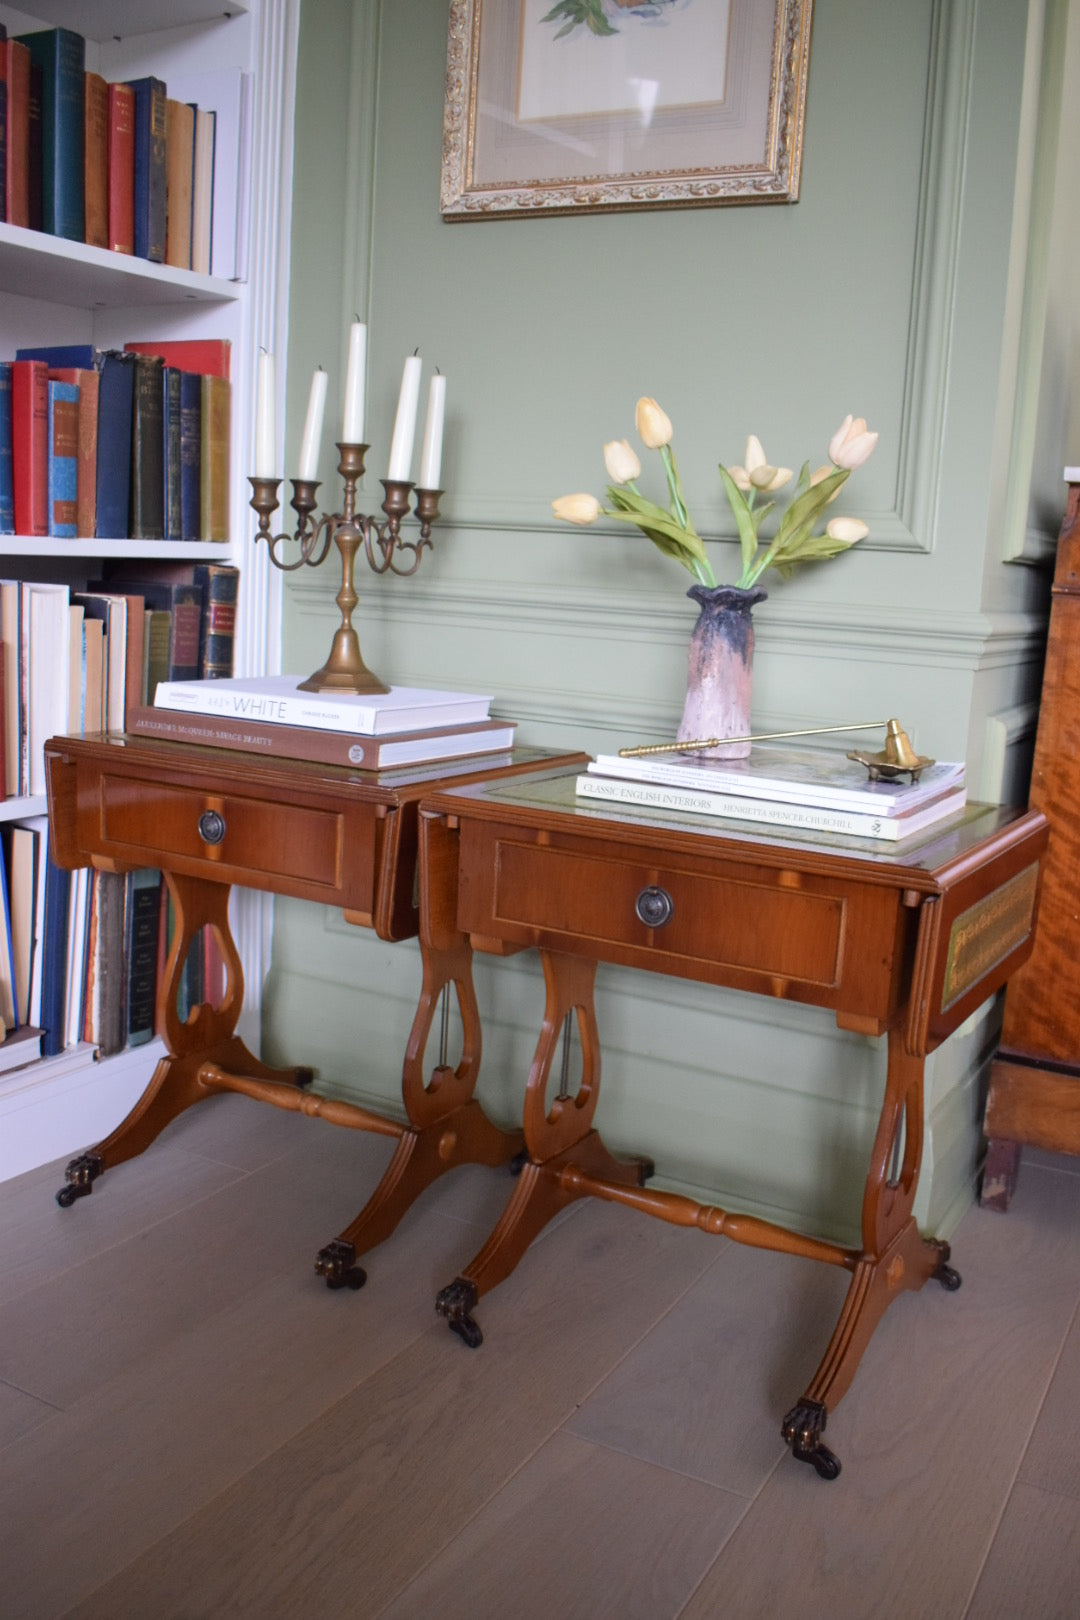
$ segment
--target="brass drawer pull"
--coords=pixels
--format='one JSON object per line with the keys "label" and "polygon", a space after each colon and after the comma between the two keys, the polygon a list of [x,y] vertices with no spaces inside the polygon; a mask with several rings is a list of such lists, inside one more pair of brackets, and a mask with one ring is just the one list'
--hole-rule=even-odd
{"label": "brass drawer pull", "polygon": [[198,830],[200,838],[208,845],[218,845],[223,841],[226,829],[224,818],[216,811],[208,810],[201,814],[198,821]]}
{"label": "brass drawer pull", "polygon": [[662,887],[651,886],[643,889],[639,894],[635,903],[635,912],[639,920],[646,926],[652,928],[659,928],[669,921],[673,913],[673,901],[669,893]]}

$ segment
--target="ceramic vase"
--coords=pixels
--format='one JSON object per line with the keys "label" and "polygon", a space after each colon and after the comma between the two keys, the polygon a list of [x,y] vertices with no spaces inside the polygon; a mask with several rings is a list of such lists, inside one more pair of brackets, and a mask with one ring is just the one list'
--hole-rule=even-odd
{"label": "ceramic vase", "polygon": [[[681,742],[712,738],[744,737],[750,733],[754,639],[752,609],[768,595],[761,585],[747,589],[726,585],[709,587],[695,583],[686,594],[699,604],[699,616],[691,636],[688,660],[686,701],[676,740]],[[713,747],[695,751],[698,757],[725,759],[745,758],[751,750],[748,742],[726,744],[722,741]]]}

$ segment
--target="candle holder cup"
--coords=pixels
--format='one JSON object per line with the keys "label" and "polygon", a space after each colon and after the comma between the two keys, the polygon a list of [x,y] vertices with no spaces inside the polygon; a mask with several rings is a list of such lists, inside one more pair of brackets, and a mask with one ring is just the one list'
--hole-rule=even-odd
{"label": "candle holder cup", "polygon": [[[338,442],[339,471],[344,487],[341,512],[316,517],[318,482],[292,479],[293,494],[291,503],[297,519],[294,533],[271,533],[272,519],[277,508],[280,479],[251,476],[252,494],[250,505],[260,518],[255,540],[266,540],[271,563],[283,572],[321,565],[335,545],[341,560],[341,584],[335,599],[343,621],[335,633],[327,660],[298,689],[308,691],[349,691],[363,694],[384,693],[390,689],[365,665],[351,616],[359,600],[354,583],[355,560],[361,546],[370,568],[379,575],[389,571],[406,578],[417,572],[424,549],[431,547],[431,530],[437,518],[442,490],[417,488],[409,481],[383,479],[385,520],[356,512],[356,486],[363,473],[367,444]],[[414,494],[420,534],[414,539],[404,539],[400,530]],[[299,545],[299,553],[290,560],[283,549],[290,544]]]}

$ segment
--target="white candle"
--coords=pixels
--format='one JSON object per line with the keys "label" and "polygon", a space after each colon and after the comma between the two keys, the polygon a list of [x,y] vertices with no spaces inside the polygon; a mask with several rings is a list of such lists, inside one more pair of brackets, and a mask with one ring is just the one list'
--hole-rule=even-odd
{"label": "white candle", "polygon": [[276,462],[276,384],[274,356],[263,348],[258,355],[255,421],[254,477],[273,478],[277,477]]}
{"label": "white candle", "polygon": [[326,371],[319,367],[313,375],[301,445],[297,478],[301,480],[316,480],[328,378]]}
{"label": "white candle", "polygon": [[415,354],[405,360],[392,440],[388,473],[388,481],[409,481],[415,433],[421,370],[421,358]]}
{"label": "white candle", "polygon": [[363,443],[365,390],[366,326],[355,320],[350,327],[343,416],[342,443],[357,444]]}
{"label": "white candle", "polygon": [[439,487],[445,406],[446,377],[437,373],[430,380],[428,406],[422,448],[419,486],[424,489],[435,489]]}

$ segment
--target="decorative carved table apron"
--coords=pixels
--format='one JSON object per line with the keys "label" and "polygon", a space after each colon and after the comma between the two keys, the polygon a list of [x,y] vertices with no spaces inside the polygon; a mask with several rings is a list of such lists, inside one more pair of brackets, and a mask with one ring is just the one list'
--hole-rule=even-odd
{"label": "decorative carved table apron", "polygon": [[[109,1137],[70,1163],[58,1199],[65,1206],[88,1194],[103,1171],[141,1153],[181,1111],[215,1093],[236,1092],[292,1111],[398,1139],[398,1147],[378,1187],[354,1222],[317,1255],[316,1268],[330,1287],[359,1287],[365,1279],[355,1257],[385,1239],[420,1192],[443,1172],[463,1163],[504,1164],[521,1151],[522,1133],[500,1131],[473,1097],[480,1057],[480,1030],[466,947],[456,942],[425,955],[421,998],[402,1072],[406,1125],[367,1109],[310,1093],[311,1070],[270,1068],[254,1056],[235,1032],[243,1001],[243,971],[228,919],[229,890],[236,885],[329,904],[389,942],[416,936],[418,928],[416,884],[418,802],[425,790],[463,776],[461,761],[377,774],[118,734],[54,738],[46,747],[51,856],[61,866],[123,871],[149,866],[163,869],[177,923],[156,1004],[167,1050],[132,1112]],[[205,926],[215,932],[226,970],[226,991],[221,1005],[204,1004],[182,1022],[177,1003],[188,950]],[[455,984],[465,1032],[464,1056],[455,1070],[439,1065],[425,1085],[424,1054],[440,993]],[[534,770],[551,763],[552,755],[519,748],[482,764],[484,777]]]}
{"label": "decorative carved table apron", "polygon": [[[472,1312],[480,1296],[507,1277],[544,1224],[571,1200],[592,1195],[673,1222],[839,1266],[852,1274],[846,1301],[816,1376],[781,1425],[795,1455],[832,1479],[840,1464],[820,1439],[829,1413],[844,1395],[879,1319],[896,1296],[934,1278],[950,1289],[960,1285],[944,1243],[921,1237],[912,1215],[923,1144],[923,1085],[925,1057],[1001,985],[1030,952],[1046,823],[1040,813],[973,805],[956,821],[896,847],[828,835],[818,837],[574,801],[574,775],[561,769],[512,782],[469,784],[427,796],[421,807],[421,946],[434,965],[456,950],[463,966],[469,948],[500,954],[537,947],[546,983],[546,1010],[526,1090],[523,1130],[528,1159],[502,1217],[473,1261],[437,1298],[437,1308],[470,1346],[483,1339]],[[617,1161],[592,1126],[600,1080],[600,1045],[592,997],[600,960],[832,1009],[839,1027],[888,1039],[886,1090],[864,1186],[860,1248],[849,1248],[643,1185],[653,1169],[647,1160]],[[548,1096],[548,1079],[565,1020],[575,1014],[582,1047],[582,1079],[576,1095]],[[415,1038],[427,1032],[422,1006]]]}

